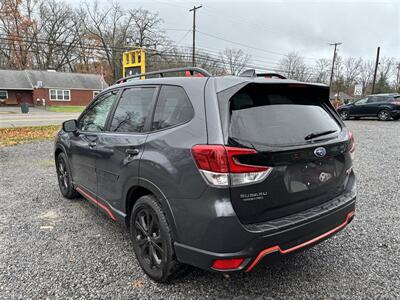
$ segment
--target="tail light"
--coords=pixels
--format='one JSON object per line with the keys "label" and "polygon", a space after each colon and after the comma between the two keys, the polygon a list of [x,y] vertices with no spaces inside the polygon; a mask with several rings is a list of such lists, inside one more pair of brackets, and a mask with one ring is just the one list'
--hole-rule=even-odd
{"label": "tail light", "polygon": [[349,133],[349,142],[350,140],[349,147],[349,152],[352,159],[354,159],[355,151],[355,141],[353,133],[350,130]]}
{"label": "tail light", "polygon": [[392,101],[394,102],[390,102],[395,105],[399,105],[400,107],[400,101]]}
{"label": "tail light", "polygon": [[239,162],[239,157],[245,155],[253,155],[258,152],[254,149],[231,147],[220,145],[197,145],[192,148],[192,153],[195,161],[201,173],[209,184],[222,187],[230,185],[235,186],[250,184],[262,181],[268,176],[272,169],[272,167],[247,165]]}

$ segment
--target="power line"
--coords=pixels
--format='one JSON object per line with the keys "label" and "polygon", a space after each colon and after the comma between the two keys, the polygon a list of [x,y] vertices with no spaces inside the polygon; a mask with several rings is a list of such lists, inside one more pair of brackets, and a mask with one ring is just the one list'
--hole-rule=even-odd
{"label": "power line", "polygon": [[[41,44],[49,46],[66,47],[70,47],[72,44],[58,43],[51,43],[48,41],[42,39],[34,40],[30,39],[13,38],[7,37],[5,38],[0,36],[0,40],[12,41],[17,42],[31,42],[33,47],[33,44]],[[86,46],[83,44],[77,44],[73,47],[83,50],[90,50],[107,51],[111,50],[118,51],[125,51],[127,47],[109,47],[106,49],[101,46]],[[202,59],[206,61],[208,60],[225,65],[226,63],[221,57],[214,54],[205,52],[205,54],[197,54],[194,58]],[[156,50],[148,49],[149,53],[153,52],[162,56],[171,57],[177,59],[181,59],[184,54],[179,54],[175,52],[171,52],[172,49],[161,51]],[[257,65],[251,64],[246,64],[245,67],[263,70],[273,71],[280,72],[285,72],[284,70],[274,67],[267,66],[262,64]],[[43,53],[48,54],[44,51],[39,49],[14,49],[10,48],[0,48],[0,50],[13,51],[34,53],[35,54]],[[183,36],[182,40],[186,37],[189,31]],[[310,72],[310,75],[315,75],[314,73]],[[308,70],[311,71],[311,69]]]}

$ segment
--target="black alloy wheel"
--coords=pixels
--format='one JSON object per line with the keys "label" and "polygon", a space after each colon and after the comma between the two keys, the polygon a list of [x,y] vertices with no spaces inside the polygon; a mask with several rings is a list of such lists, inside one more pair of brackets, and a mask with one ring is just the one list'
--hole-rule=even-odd
{"label": "black alloy wheel", "polygon": [[162,268],[165,254],[165,246],[161,234],[159,221],[153,210],[149,207],[142,207],[136,215],[135,222],[135,241],[140,251],[140,255],[142,259],[147,265],[148,268],[152,270],[154,269],[158,270]]}
{"label": "black alloy wheel", "polygon": [[386,121],[390,119],[391,117],[390,112],[387,110],[382,110],[378,112],[378,116],[379,120],[384,121]]}
{"label": "black alloy wheel", "polygon": [[176,259],[171,232],[165,215],[160,204],[153,195],[147,195],[139,198],[133,207],[130,219],[130,230],[134,245],[135,254],[140,265],[143,270],[149,277],[158,282],[166,282],[180,274],[186,269]]}
{"label": "black alloy wheel", "polygon": [[56,168],[59,187],[62,195],[66,198],[70,199],[75,198],[79,196],[77,192],[75,190],[72,183],[72,180],[70,171],[65,154],[64,153],[60,153],[57,158],[56,163]]}

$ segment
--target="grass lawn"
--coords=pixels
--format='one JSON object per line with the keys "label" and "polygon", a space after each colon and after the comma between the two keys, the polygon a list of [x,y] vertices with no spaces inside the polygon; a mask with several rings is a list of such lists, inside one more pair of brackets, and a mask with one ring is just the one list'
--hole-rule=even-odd
{"label": "grass lawn", "polygon": [[0,147],[10,146],[34,141],[54,139],[55,133],[60,127],[59,125],[52,125],[50,126],[44,126],[24,127],[4,128],[0,128]]}
{"label": "grass lawn", "polygon": [[56,112],[81,112],[84,110],[85,106],[47,106],[47,108],[45,108],[49,111]]}

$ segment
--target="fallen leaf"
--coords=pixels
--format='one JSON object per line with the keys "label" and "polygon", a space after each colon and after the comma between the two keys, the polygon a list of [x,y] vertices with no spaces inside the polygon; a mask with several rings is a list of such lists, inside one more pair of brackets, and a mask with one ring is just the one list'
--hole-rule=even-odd
{"label": "fallen leaf", "polygon": [[136,279],[138,280],[133,280],[133,282],[131,284],[133,288],[140,288],[144,285],[144,281],[140,279]]}

